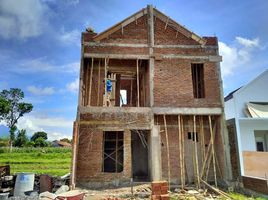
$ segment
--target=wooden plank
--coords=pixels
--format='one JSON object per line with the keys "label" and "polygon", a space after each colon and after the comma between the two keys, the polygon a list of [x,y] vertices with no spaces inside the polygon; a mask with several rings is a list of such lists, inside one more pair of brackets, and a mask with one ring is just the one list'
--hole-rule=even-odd
{"label": "wooden plank", "polygon": [[136,78],[137,82],[137,107],[140,107],[140,94],[139,79],[139,61],[137,58],[136,62],[137,76],[137,80]]}
{"label": "wooden plank", "polygon": [[166,120],[166,116],[164,114],[163,116],[164,122],[165,132],[166,140],[167,148],[167,152],[168,166],[168,178],[169,190],[170,188],[170,182],[171,178],[170,171],[170,159],[169,146],[169,142],[167,128]]}
{"label": "wooden plank", "polygon": [[132,105],[133,91],[133,80],[131,78],[131,87],[130,100],[130,106],[134,106]]}
{"label": "wooden plank", "polygon": [[88,105],[91,106],[91,97],[92,89],[93,75],[94,60],[94,58],[92,58],[91,61],[91,65],[90,76],[89,91],[89,98]]}
{"label": "wooden plank", "polygon": [[208,118],[209,116],[209,126],[211,137],[212,154],[213,162],[213,167],[214,175],[215,185],[217,188],[217,179],[216,170],[215,157],[214,142],[214,138],[212,128],[211,116],[209,114]]}
{"label": "wooden plank", "polygon": [[107,58],[105,58],[105,64],[104,68],[105,66],[104,80],[105,90],[104,95],[103,106],[106,107],[107,107]]}
{"label": "wooden plank", "polygon": [[181,126],[181,122],[180,115],[178,115],[178,126],[179,142],[179,154],[180,170],[180,174],[181,186],[182,190],[184,188],[183,177],[183,168],[184,168],[182,160],[182,139]]}
{"label": "wooden plank", "polygon": [[71,184],[70,182],[71,189],[74,189],[76,184],[76,175],[77,159],[77,152],[78,136],[78,123],[75,121],[73,124],[73,134],[72,151],[72,161],[71,180]]}
{"label": "wooden plank", "polygon": [[101,63],[101,59],[99,59],[98,68],[98,83],[97,98],[97,106],[99,106],[99,101],[100,97],[99,99],[100,95],[100,71]]}
{"label": "wooden plank", "polygon": [[194,144],[195,158],[196,174],[197,178],[196,176],[197,180],[197,187],[200,188],[200,183],[199,168],[198,156],[197,147],[197,140],[196,133],[197,135],[196,130],[196,117],[194,114],[193,118],[194,124]]}
{"label": "wooden plank", "polygon": [[186,176],[188,177],[187,169],[186,166],[185,161],[185,157],[184,142],[184,129],[183,116],[181,116],[181,125],[182,141],[182,163],[183,169],[182,173],[183,171],[183,177],[182,175],[183,180],[182,184],[185,185]]}

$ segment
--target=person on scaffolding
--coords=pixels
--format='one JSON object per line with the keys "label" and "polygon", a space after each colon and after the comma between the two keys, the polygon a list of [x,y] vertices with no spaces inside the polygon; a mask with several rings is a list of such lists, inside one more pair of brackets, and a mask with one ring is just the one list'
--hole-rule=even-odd
{"label": "person on scaffolding", "polygon": [[111,107],[111,100],[112,86],[111,75],[109,72],[108,75],[106,83],[106,102],[108,102],[108,106]]}

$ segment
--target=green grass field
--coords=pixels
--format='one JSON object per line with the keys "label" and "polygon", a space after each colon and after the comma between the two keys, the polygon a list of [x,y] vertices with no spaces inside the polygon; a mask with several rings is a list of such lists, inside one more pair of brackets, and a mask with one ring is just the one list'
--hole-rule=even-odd
{"label": "green grass field", "polygon": [[69,172],[70,172],[71,160],[71,148],[56,148],[49,147],[45,148],[14,148],[10,154],[8,148],[0,148],[0,165],[4,165],[9,164],[11,168],[11,173],[14,174],[20,172],[32,172],[38,174],[48,174],[52,175],[61,176]]}

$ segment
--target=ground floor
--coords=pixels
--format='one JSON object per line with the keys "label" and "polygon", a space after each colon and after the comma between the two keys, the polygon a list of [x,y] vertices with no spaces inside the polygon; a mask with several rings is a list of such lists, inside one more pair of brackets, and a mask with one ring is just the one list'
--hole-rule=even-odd
{"label": "ground floor", "polygon": [[181,114],[154,112],[149,108],[101,108],[95,108],[90,108],[90,113],[88,109],[81,111],[80,119],[77,123],[77,134],[75,154],[73,163],[74,179],[77,185],[92,186],[96,187],[108,184],[119,185],[124,183],[153,181],[160,180],[166,180],[171,183],[178,184],[200,184],[201,180],[217,182],[226,178],[227,174],[226,154],[228,150],[225,146],[226,142],[223,133],[223,129],[222,118],[220,114],[211,113],[207,115],[203,113],[193,113]]}

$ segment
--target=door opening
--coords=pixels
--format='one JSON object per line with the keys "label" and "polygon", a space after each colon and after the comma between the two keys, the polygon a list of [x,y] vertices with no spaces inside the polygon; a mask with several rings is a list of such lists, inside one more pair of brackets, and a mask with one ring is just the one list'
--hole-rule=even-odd
{"label": "door opening", "polygon": [[132,159],[132,174],[133,180],[137,182],[144,181],[149,181],[148,157],[148,131],[138,130],[132,130],[131,133],[131,139]]}

